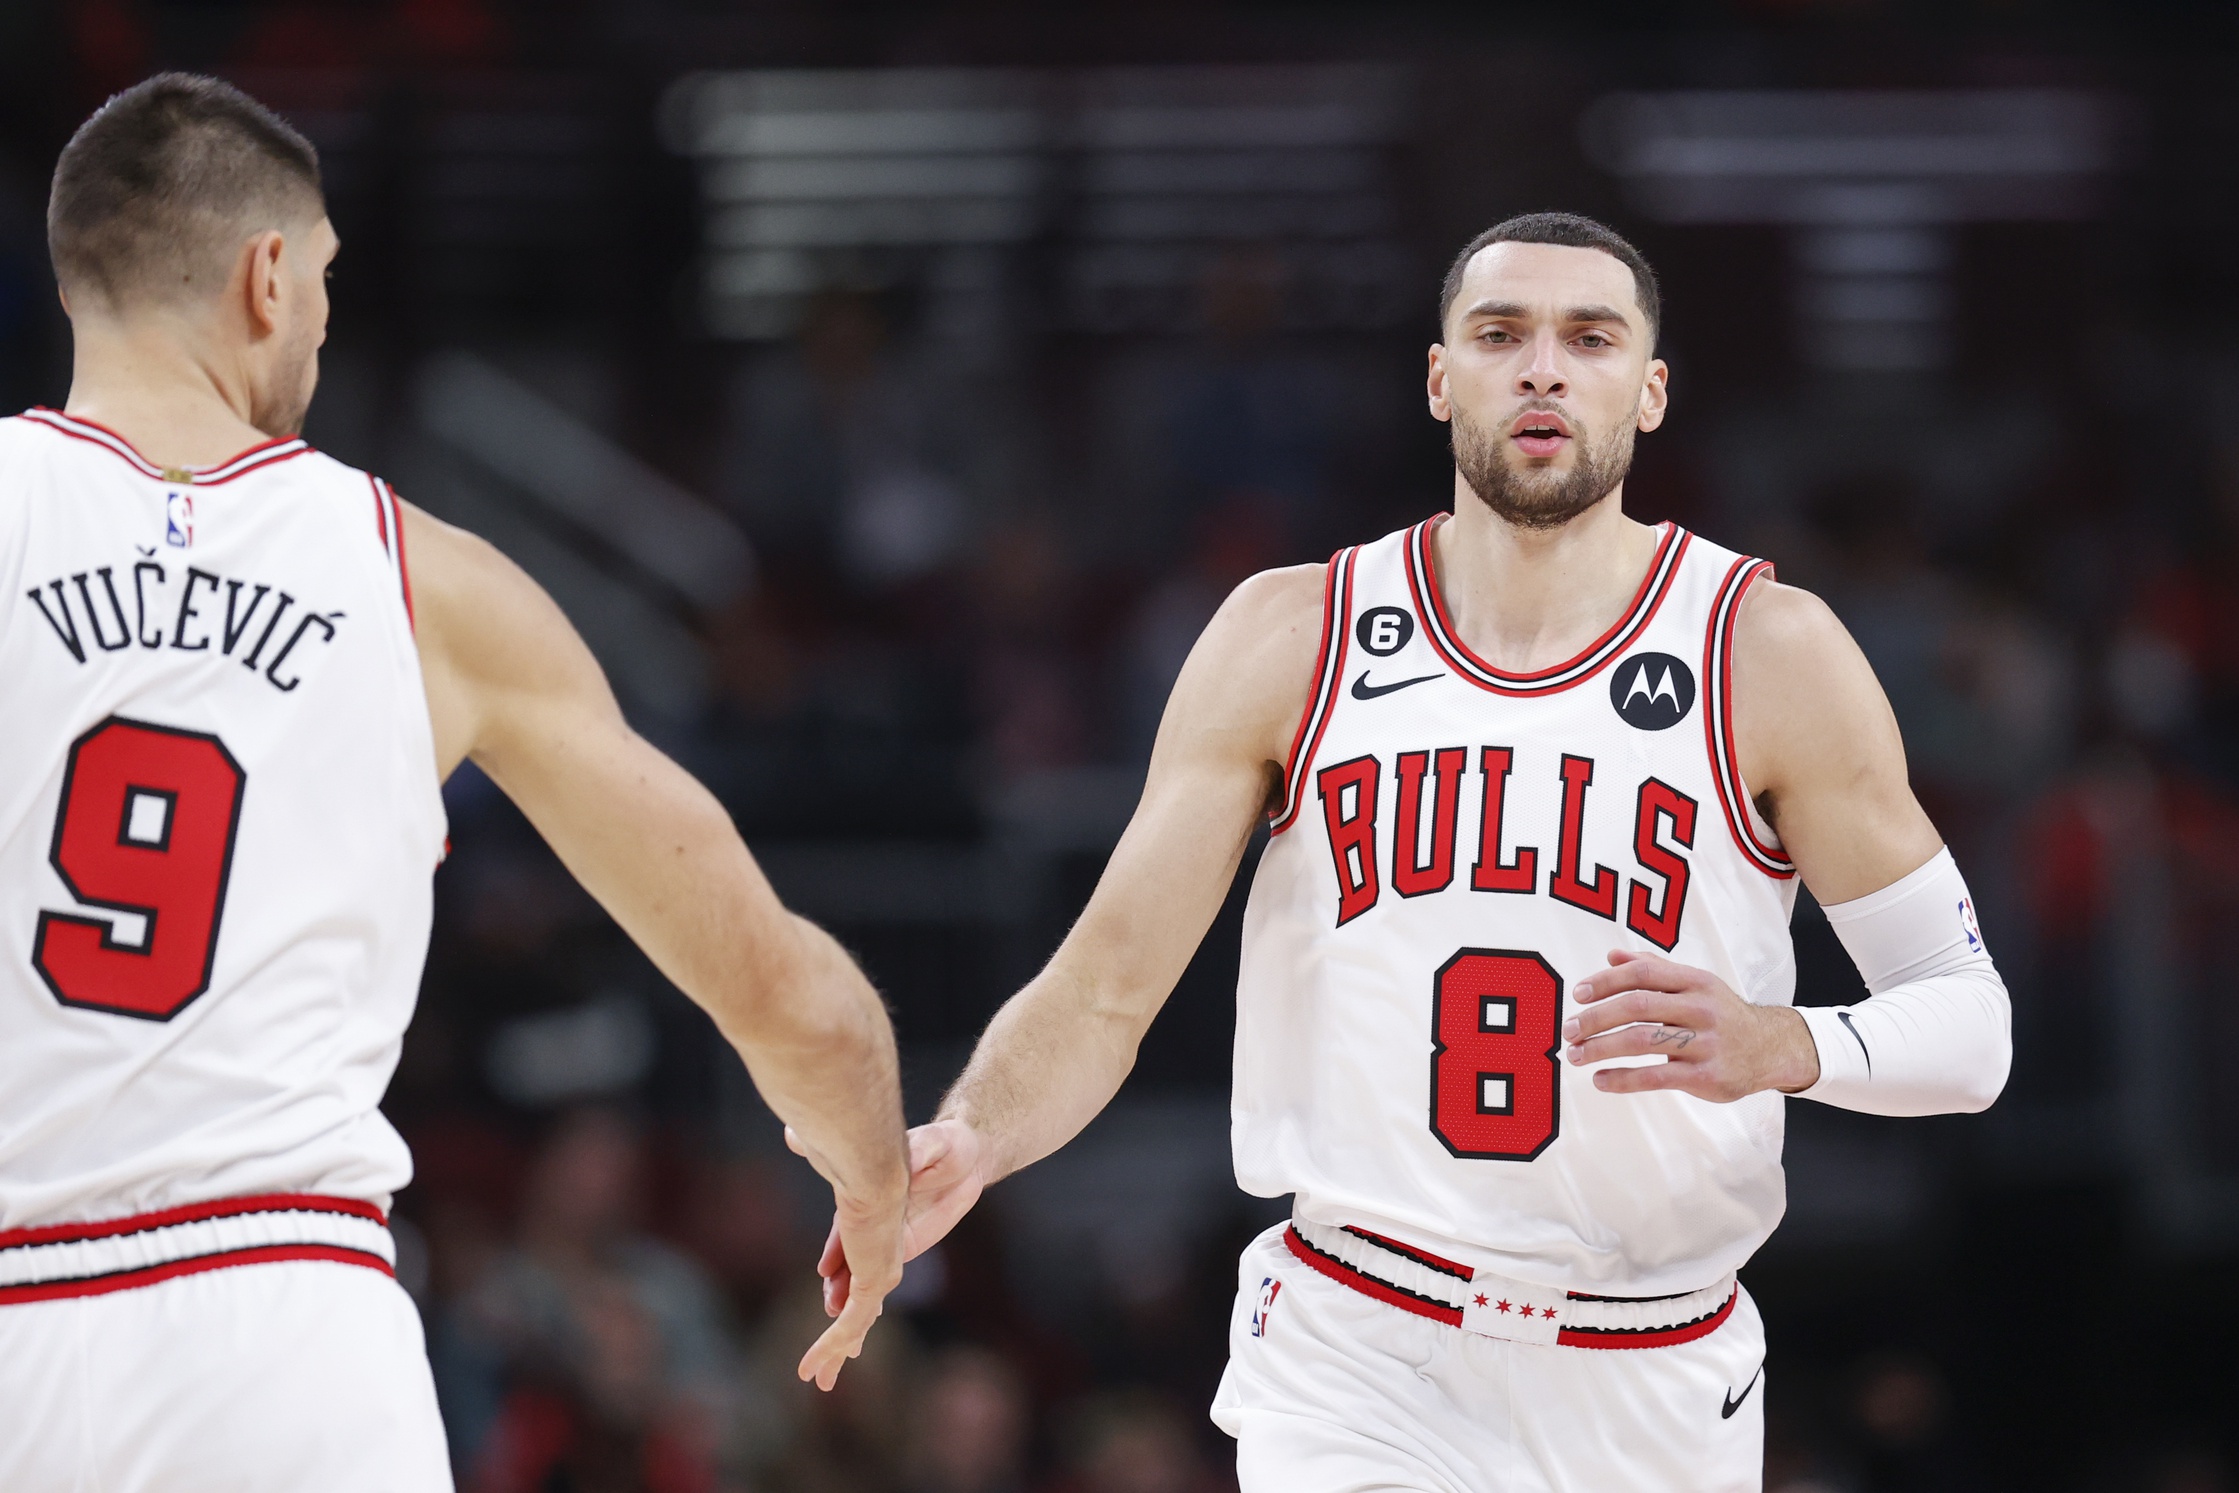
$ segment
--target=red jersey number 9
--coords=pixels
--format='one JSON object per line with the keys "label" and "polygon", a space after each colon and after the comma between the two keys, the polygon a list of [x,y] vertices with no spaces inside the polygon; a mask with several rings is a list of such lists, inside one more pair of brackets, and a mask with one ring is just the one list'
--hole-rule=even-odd
{"label": "red jersey number 9", "polygon": [[51,863],[79,903],[141,920],[132,925],[47,910],[39,918],[32,962],[56,998],[66,1005],[159,1021],[170,1019],[209,987],[246,775],[219,738],[111,716],[75,741],[68,759],[50,853]]}
{"label": "red jersey number 9", "polygon": [[1538,953],[1464,948],[1439,968],[1434,979],[1430,1128],[1451,1153],[1459,1158],[1528,1161],[1538,1156],[1559,1133],[1559,1024],[1563,981]]}

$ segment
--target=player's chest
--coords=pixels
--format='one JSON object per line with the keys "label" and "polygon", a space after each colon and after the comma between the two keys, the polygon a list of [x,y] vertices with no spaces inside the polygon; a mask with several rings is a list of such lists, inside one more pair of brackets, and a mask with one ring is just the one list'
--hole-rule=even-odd
{"label": "player's chest", "polygon": [[1356,667],[1338,684],[1344,692],[1312,751],[1294,833],[1334,926],[1375,926],[1380,910],[1410,905],[1513,914],[1533,904],[1621,924],[1667,950],[1676,944],[1699,853],[1718,813],[1694,670],[1674,654],[1641,649],[1576,687],[1535,697],[1485,691],[1443,669]]}

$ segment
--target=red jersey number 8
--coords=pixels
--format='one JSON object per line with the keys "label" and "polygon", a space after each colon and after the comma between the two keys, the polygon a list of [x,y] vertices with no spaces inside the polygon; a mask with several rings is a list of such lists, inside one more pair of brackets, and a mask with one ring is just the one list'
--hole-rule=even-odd
{"label": "red jersey number 8", "polygon": [[140,920],[138,926],[50,910],[40,913],[32,962],[53,994],[65,1005],[160,1021],[171,1018],[209,987],[246,775],[218,737],[110,716],[74,742],[65,773],[49,859],[78,902]]}
{"label": "red jersey number 8", "polygon": [[1538,1156],[1559,1133],[1559,1018],[1563,981],[1538,953],[1464,948],[1440,967],[1434,978],[1430,1127],[1449,1151],[1458,1158],[1528,1161]]}

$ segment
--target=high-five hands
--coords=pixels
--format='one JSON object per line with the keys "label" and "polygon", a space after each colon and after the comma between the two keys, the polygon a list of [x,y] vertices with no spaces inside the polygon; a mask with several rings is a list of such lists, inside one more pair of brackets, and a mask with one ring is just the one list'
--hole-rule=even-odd
{"label": "high-five hands", "polygon": [[[868,1332],[882,1310],[884,1298],[900,1280],[904,1258],[904,1224],[909,1197],[906,1190],[863,1200],[835,1185],[836,1215],[825,1259],[839,1258],[851,1267],[851,1286],[835,1305],[829,1279],[825,1289],[827,1313],[836,1320],[805,1353],[796,1371],[801,1380],[814,1380],[820,1390],[830,1391],[846,1361],[859,1355]],[[830,1181],[830,1170],[789,1125],[784,1134],[789,1147],[809,1160]]]}
{"label": "high-five hands", "polygon": [[[877,1291],[880,1298],[898,1281],[900,1264],[915,1258],[943,1238],[977,1201],[985,1185],[986,1154],[980,1134],[962,1120],[937,1120],[909,1131],[909,1188],[898,1236],[895,1276]],[[856,1309],[869,1286],[843,1212],[837,1215],[818,1265],[827,1315],[838,1319],[816,1348],[838,1335],[849,1313]],[[859,1332],[846,1356],[853,1357],[862,1340]],[[878,1309],[875,1297],[870,1312],[875,1319]],[[802,1377],[807,1378],[808,1360],[804,1360]],[[788,1130],[788,1143],[799,1147]]]}
{"label": "high-five hands", "polygon": [[1668,1063],[1597,1071],[1592,1082],[1603,1092],[1626,1093],[1673,1089],[1716,1102],[1730,1102],[1770,1088],[1792,1093],[1810,1087],[1819,1077],[1819,1057],[1808,1027],[1792,1008],[1748,1004],[1714,974],[1659,957],[1620,950],[1609,953],[1610,966],[1573,986],[1572,996],[1581,1009],[1562,1024],[1566,1059],[1577,1066],[1617,1057],[1663,1055]]}

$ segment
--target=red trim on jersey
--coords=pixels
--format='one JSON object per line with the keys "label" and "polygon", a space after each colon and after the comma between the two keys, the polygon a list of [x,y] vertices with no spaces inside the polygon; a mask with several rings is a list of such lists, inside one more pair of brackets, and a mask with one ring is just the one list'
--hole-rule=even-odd
{"label": "red trim on jersey", "polygon": [[1706,632],[1703,667],[1705,741],[1720,802],[1735,842],[1748,862],[1773,879],[1786,880],[1795,874],[1793,862],[1782,849],[1760,842],[1750,817],[1732,727],[1732,638],[1742,601],[1755,581],[1773,575],[1772,563],[1742,556],[1734,562],[1717,592]]}
{"label": "red trim on jersey", "polygon": [[1738,1286],[1717,1311],[1699,1321],[1670,1328],[1639,1331],[1561,1328],[1556,1341],[1562,1346],[1601,1349],[1644,1349],[1679,1345],[1709,1335],[1726,1321],[1738,1300]]}
{"label": "red trim on jersey", "polygon": [[408,627],[416,634],[416,617],[409,571],[404,518],[401,509],[401,500],[397,498],[393,488],[388,489],[395,516],[396,558],[405,609],[407,613]]}
{"label": "red trim on jersey", "polygon": [[379,481],[370,474],[366,474],[376,514],[377,535],[385,553],[393,553],[390,537],[387,505],[380,488]]}
{"label": "red trim on jersey", "polygon": [[255,1264],[294,1261],[324,1261],[369,1268],[394,1278],[394,1269],[378,1255],[339,1246],[319,1244],[278,1244],[225,1251],[95,1276],[37,1282],[0,1287],[0,1306],[101,1295],[150,1285],[181,1276]]}
{"label": "red trim on jersey", "polygon": [[[110,451],[151,479],[166,480],[166,469],[148,460],[127,439],[95,421],[39,405],[21,416],[69,437]],[[307,453],[313,449],[299,437],[281,437],[254,445],[224,462],[205,467],[183,468],[190,485],[217,486],[257,469]]]}
{"label": "red trim on jersey", "polygon": [[270,1212],[316,1212],[356,1216],[386,1226],[388,1217],[377,1206],[361,1200],[314,1194],[271,1194],[221,1199],[103,1221],[39,1226],[0,1232],[0,1249],[108,1238],[215,1218]]}
{"label": "red trim on jersey", "polygon": [[1354,575],[1359,551],[1357,546],[1332,555],[1325,590],[1322,638],[1314,688],[1294,739],[1283,782],[1286,800],[1271,824],[1271,834],[1282,834],[1294,821],[1305,796],[1304,779],[1335,710],[1349,645]]}
{"label": "red trim on jersey", "polygon": [[1412,1313],[1456,1327],[1460,1327],[1463,1317],[1461,1309],[1432,1301],[1384,1283],[1316,1250],[1299,1236],[1295,1229],[1286,1227],[1283,1240],[1294,1255],[1317,1272],[1360,1293]]}
{"label": "red trim on jersey", "polygon": [[1467,647],[1446,609],[1438,580],[1432,539],[1436,529],[1452,515],[1439,513],[1416,527],[1403,543],[1403,562],[1417,617],[1434,649],[1454,673],[1489,692],[1512,696],[1540,696],[1561,692],[1593,678],[1623,655],[1630,643],[1645,632],[1671,590],[1691,536],[1669,520],[1659,526],[1663,532],[1654,557],[1625,612],[1607,631],[1569,661],[1528,674],[1503,670],[1486,663]]}

